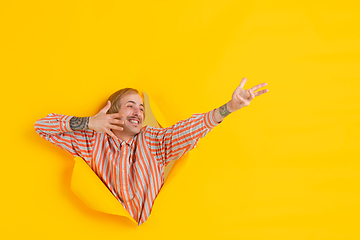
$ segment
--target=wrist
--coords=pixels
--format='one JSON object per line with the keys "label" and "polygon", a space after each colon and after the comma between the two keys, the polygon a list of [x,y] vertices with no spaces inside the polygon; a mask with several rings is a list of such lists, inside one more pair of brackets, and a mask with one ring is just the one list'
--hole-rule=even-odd
{"label": "wrist", "polygon": [[228,103],[225,104],[218,108],[220,120],[221,120],[227,116],[232,112],[230,111],[229,111],[228,107]]}
{"label": "wrist", "polygon": [[89,117],[88,124],[88,129],[93,130],[94,130],[93,127],[92,123],[93,125],[93,117]]}
{"label": "wrist", "polygon": [[88,127],[89,121],[89,117],[72,117],[69,122],[70,126],[70,127],[73,131],[76,130],[86,130],[90,129]]}
{"label": "wrist", "polygon": [[232,101],[231,99],[227,104],[226,102],[226,106],[229,112],[231,113],[235,111],[237,111],[233,108]]}

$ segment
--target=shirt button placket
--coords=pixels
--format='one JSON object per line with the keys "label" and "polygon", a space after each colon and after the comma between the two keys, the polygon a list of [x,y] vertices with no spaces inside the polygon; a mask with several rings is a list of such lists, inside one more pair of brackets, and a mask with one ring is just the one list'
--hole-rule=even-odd
{"label": "shirt button placket", "polygon": [[[127,168],[126,155],[127,155],[126,152],[127,148],[126,150],[126,143],[123,141],[121,144],[121,151],[122,157],[121,155],[122,161],[124,161],[125,162],[124,167]],[[127,178],[126,174],[127,175],[125,170],[127,169],[123,169],[121,170],[122,172],[122,187],[124,198],[126,195],[127,191],[126,187],[126,183],[125,179],[127,179]],[[127,206],[128,205],[130,204],[129,201],[126,201]]]}

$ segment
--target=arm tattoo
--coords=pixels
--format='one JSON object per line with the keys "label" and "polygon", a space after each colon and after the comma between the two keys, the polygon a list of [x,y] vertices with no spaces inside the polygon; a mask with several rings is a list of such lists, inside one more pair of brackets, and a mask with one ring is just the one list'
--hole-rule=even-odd
{"label": "arm tattoo", "polygon": [[227,104],[225,104],[219,108],[220,115],[224,118],[230,114],[231,113],[227,108]]}
{"label": "arm tattoo", "polygon": [[89,117],[72,117],[70,120],[70,128],[73,130],[88,130]]}

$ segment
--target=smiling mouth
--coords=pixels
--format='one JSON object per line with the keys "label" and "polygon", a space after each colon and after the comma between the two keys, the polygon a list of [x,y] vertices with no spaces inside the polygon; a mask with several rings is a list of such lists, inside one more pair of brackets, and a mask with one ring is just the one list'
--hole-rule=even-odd
{"label": "smiling mouth", "polygon": [[133,124],[138,124],[141,122],[137,119],[129,119],[128,121]]}

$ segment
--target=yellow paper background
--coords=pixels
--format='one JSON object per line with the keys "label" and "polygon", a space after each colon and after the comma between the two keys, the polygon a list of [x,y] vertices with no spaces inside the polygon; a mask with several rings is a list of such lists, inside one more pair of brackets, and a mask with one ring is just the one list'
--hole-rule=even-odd
{"label": "yellow paper background", "polygon": [[[2,92],[1,131],[2,135],[1,214],[1,236],[13,239],[108,239],[112,238],[135,239],[360,239],[360,167],[359,158],[360,132],[360,104],[358,91],[360,86],[360,13],[357,1],[303,1],[299,2],[277,1],[91,1],[35,1],[3,1],[0,7],[1,43],[0,47]],[[270,92],[254,100],[250,106],[231,115],[203,139],[187,160],[176,163],[157,199],[149,220],[138,227],[125,218],[93,211],[83,204],[71,191],[70,182],[74,161],[71,155],[40,138],[33,129],[36,120],[52,112],[80,116],[94,115],[104,105],[107,97],[116,90],[125,87],[139,88],[148,94],[172,124],[195,113],[208,111],[227,102],[243,76],[248,78],[246,88],[267,81]]]}

